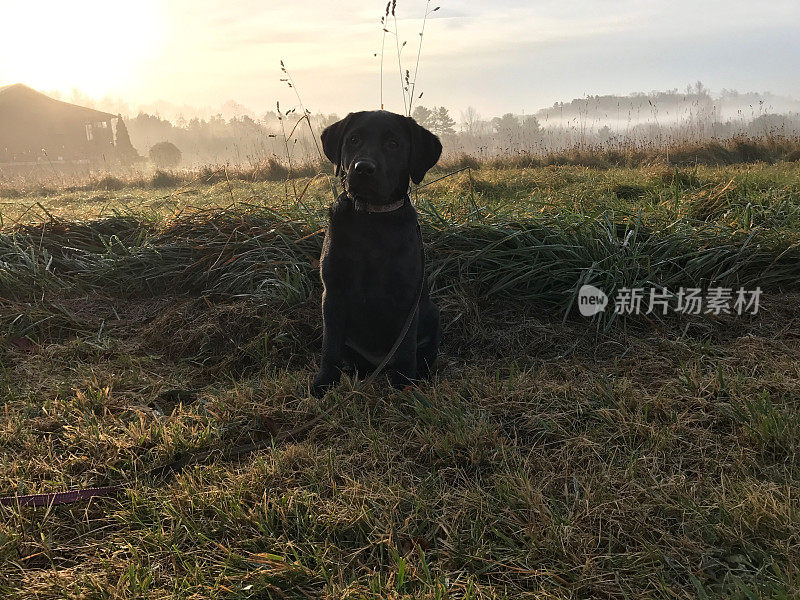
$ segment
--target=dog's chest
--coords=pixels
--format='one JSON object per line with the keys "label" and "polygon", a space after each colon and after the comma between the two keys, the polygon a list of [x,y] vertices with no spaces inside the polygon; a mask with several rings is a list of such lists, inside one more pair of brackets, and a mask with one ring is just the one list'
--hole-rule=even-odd
{"label": "dog's chest", "polygon": [[346,222],[342,224],[332,224],[322,261],[322,278],[327,290],[345,295],[351,309],[368,313],[376,311],[381,313],[393,308],[403,309],[412,300],[418,286],[421,270],[421,256],[414,225],[392,226],[383,226],[379,224]]}

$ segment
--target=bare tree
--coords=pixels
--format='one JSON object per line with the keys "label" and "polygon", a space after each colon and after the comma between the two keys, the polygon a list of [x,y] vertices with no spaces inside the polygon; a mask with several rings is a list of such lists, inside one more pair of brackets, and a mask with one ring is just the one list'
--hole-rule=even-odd
{"label": "bare tree", "polygon": [[478,128],[481,118],[479,114],[475,108],[469,105],[466,110],[461,112],[460,128],[461,132],[470,136],[474,136],[478,134]]}

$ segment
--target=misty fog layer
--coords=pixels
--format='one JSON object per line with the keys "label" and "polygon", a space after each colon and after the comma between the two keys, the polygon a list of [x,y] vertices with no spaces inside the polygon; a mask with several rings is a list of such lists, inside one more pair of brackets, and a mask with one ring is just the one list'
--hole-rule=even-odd
{"label": "misty fog layer", "polygon": [[[512,153],[544,154],[576,147],[601,147],[634,146],[661,147],[688,142],[774,135],[792,137],[800,135],[800,102],[772,95],[726,91],[714,96],[699,83],[682,93],[676,90],[626,96],[598,96],[575,100],[537,111],[534,115],[512,114],[485,116],[470,108],[456,112],[444,107],[416,107],[412,116],[442,138],[446,156],[465,153],[481,159]],[[127,120],[132,142],[142,153],[158,141],[170,141],[180,148],[184,156],[184,167],[209,163],[254,164],[271,157],[284,158],[287,153],[284,134],[289,132],[299,117],[293,114],[280,118],[274,110],[259,116],[232,101],[219,113],[208,118],[173,116],[173,120],[143,113]],[[289,144],[292,158],[315,161],[318,157],[307,127],[298,127]],[[310,117],[317,134],[341,115],[317,115]]]}
{"label": "misty fog layer", "polygon": [[[542,155],[572,149],[658,149],[686,143],[771,136],[800,137],[800,101],[765,93],[742,93],[726,90],[714,95],[699,82],[681,92],[674,90],[617,96],[590,96],[562,103],[527,114],[481,115],[472,107],[457,111],[444,107],[415,106],[413,117],[442,138],[445,158],[465,154],[481,159],[518,154]],[[169,142],[180,150],[180,167],[191,168],[203,165],[226,164],[236,166],[254,166],[270,159],[282,162],[317,162],[320,156],[306,123],[298,123],[302,116],[299,110],[271,111],[259,114],[231,100],[215,111],[172,106],[164,103],[137,111],[121,102],[110,99],[96,101],[76,91],[65,101],[123,116],[133,146],[144,158],[157,143]],[[326,114],[308,114],[315,135],[344,115]]]}

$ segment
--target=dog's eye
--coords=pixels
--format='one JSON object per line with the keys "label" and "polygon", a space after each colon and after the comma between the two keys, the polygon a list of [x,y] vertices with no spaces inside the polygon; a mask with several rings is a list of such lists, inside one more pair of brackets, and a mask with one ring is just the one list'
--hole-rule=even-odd
{"label": "dog's eye", "polygon": [[399,145],[398,141],[395,139],[390,139],[386,142],[386,146],[390,149],[396,149],[400,146]]}
{"label": "dog's eye", "polygon": [[360,141],[360,137],[357,135],[351,135],[349,139],[349,143],[354,145],[359,143]]}

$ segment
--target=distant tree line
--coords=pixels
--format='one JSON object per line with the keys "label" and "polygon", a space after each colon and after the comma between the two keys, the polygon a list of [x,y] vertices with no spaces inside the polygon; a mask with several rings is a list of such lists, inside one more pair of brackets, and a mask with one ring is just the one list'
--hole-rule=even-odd
{"label": "distant tree line", "polygon": [[[615,107],[622,97],[591,97],[530,114],[507,113],[485,119],[472,106],[460,113],[458,121],[445,106],[415,106],[412,115],[418,122],[441,137],[446,155],[466,153],[480,158],[519,153],[548,153],[576,147],[662,146],[689,141],[777,135],[792,137],[800,136],[800,113],[775,114],[761,103],[748,113],[741,110],[724,120],[717,105],[723,100],[712,98],[699,82],[683,95],[676,90],[625,97],[627,102],[624,119],[603,112],[612,102]],[[134,147],[143,155],[148,155],[152,146],[167,141],[181,153],[180,165],[188,167],[206,164],[255,165],[271,158],[285,161],[305,162],[318,160],[317,147],[306,124],[300,122],[292,136],[288,137],[300,117],[297,113],[281,114],[271,110],[258,118],[245,115],[225,119],[221,114],[203,119],[199,118],[170,120],[143,112],[127,120],[127,132]],[[334,114],[317,114],[309,116],[316,137],[327,126],[340,118]],[[736,98],[751,100],[749,96],[726,91],[726,101]],[[557,119],[552,117],[554,110],[562,111],[571,118]],[[678,104],[677,96],[685,97],[688,103]]]}

